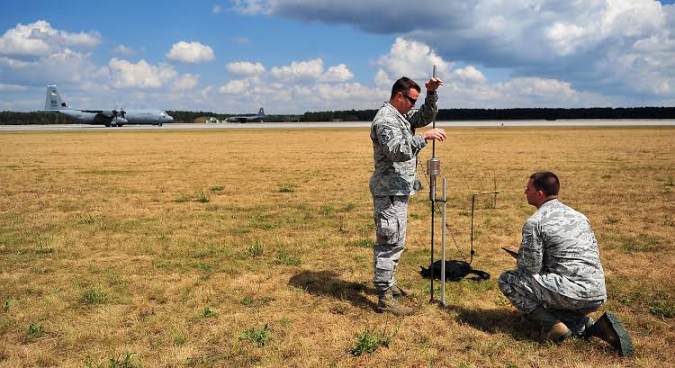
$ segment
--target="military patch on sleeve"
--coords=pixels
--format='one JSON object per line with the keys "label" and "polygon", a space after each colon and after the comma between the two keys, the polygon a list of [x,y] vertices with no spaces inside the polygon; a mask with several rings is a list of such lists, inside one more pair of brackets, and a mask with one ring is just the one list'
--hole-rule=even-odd
{"label": "military patch on sleeve", "polygon": [[385,144],[389,142],[392,138],[392,133],[390,129],[382,129],[379,134],[379,139],[381,144]]}

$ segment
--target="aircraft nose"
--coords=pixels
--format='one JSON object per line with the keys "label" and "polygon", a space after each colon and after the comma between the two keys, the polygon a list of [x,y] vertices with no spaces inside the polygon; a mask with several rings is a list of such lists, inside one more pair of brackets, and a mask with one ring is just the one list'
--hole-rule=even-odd
{"label": "aircraft nose", "polygon": [[170,115],[167,114],[166,116],[166,120],[170,122],[173,122],[174,120],[174,118]]}

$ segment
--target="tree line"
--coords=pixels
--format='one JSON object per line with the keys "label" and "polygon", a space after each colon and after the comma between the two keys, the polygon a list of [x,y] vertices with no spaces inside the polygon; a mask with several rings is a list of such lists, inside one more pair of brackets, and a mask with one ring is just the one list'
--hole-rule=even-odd
{"label": "tree line", "polygon": [[[500,109],[440,109],[436,118],[440,121],[492,120],[546,120],[569,119],[675,119],[675,107],[643,107],[617,108],[605,107],[603,108],[522,108]],[[354,110],[307,112],[300,115],[266,115],[264,121],[269,122],[280,122],[297,121],[304,122],[359,121],[372,121],[377,111],[372,109],[370,110]],[[55,112],[23,112],[1,111],[0,116],[0,125],[22,125],[37,124],[41,125],[54,124],[66,124],[77,123],[76,120]],[[201,117],[213,117],[222,120],[235,115],[198,111],[166,111],[174,118],[175,122],[190,123]]]}
{"label": "tree line", "polygon": [[[439,109],[436,119],[441,121],[490,120],[546,120],[569,119],[675,119],[675,107],[646,107],[616,108],[607,107],[603,108],[521,108],[499,109]],[[372,121],[378,110],[350,110],[342,111],[307,112],[301,116],[300,121]]]}

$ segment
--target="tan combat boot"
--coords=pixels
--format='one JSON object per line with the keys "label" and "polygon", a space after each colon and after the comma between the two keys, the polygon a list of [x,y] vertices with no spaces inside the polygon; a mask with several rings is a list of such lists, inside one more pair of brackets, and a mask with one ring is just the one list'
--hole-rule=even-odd
{"label": "tan combat boot", "polygon": [[557,344],[561,343],[566,339],[572,336],[572,333],[569,328],[554,315],[541,306],[528,314],[528,318],[538,322],[541,328],[540,338],[546,339],[554,342]]}
{"label": "tan combat boot", "polygon": [[377,309],[376,309],[378,313],[389,312],[397,316],[402,316],[409,315],[413,314],[413,309],[402,305],[395,299],[392,292],[392,288],[390,288],[378,296],[378,300]]}
{"label": "tan combat boot", "polygon": [[396,298],[404,298],[410,295],[410,292],[402,288],[397,285],[395,285],[390,288],[391,292],[392,290],[392,295]]}
{"label": "tan combat boot", "polygon": [[572,332],[569,329],[563,322],[557,321],[546,334],[545,337],[550,340],[557,344],[562,343],[566,339],[572,336]]}

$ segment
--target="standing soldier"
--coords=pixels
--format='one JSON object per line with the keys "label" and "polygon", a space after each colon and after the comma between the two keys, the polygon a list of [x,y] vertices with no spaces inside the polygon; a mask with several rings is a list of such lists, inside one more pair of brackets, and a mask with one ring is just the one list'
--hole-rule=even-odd
{"label": "standing soldier", "polygon": [[430,124],[437,113],[437,89],[443,82],[439,79],[433,78],[426,82],[427,95],[423,106],[418,110],[411,112],[421,92],[420,85],[405,76],[394,82],[389,102],[384,104],[376,115],[372,123],[370,136],[372,141],[374,154],[374,171],[370,181],[370,190],[373,197],[376,232],[376,242],[374,248],[374,284],[378,294],[377,312],[387,311],[397,315],[412,315],[412,309],[399,304],[395,298],[403,297],[409,294],[396,284],[394,274],[405,245],[407,220],[408,198],[420,188],[415,183],[419,184],[415,177],[417,156],[429,140],[444,140],[447,134],[441,129],[430,129],[422,135],[415,135],[415,129]]}

